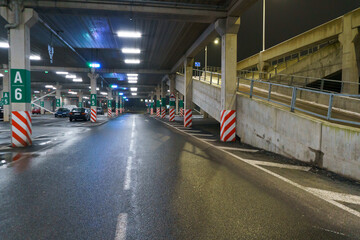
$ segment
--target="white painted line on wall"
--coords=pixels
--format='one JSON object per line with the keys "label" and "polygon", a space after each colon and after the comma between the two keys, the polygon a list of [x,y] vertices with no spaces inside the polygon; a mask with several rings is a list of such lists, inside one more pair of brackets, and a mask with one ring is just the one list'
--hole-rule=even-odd
{"label": "white painted line on wall", "polygon": [[226,150],[237,151],[248,152],[255,153],[259,151],[260,150],[254,149],[238,148],[233,147],[229,147],[217,146],[221,149]]}
{"label": "white painted line on wall", "polygon": [[[222,149],[210,143],[203,139],[199,138],[179,129],[176,129],[186,134],[187,135],[192,137],[203,143],[207,144],[223,152],[228,154],[237,159],[248,164],[281,180],[289,184],[309,193],[339,208],[360,218],[360,212],[359,212],[340,203],[334,200],[328,198],[321,195],[316,194],[311,190],[295,182],[269,170],[253,163],[252,164],[252,160],[242,158],[232,153]],[[163,122],[169,126],[171,126],[171,125]]]}
{"label": "white painted line on wall", "polygon": [[290,169],[295,170],[308,171],[312,168],[311,167],[301,166],[286,164],[277,163],[271,162],[259,161],[253,160],[249,160],[247,161],[251,161],[251,163],[262,166],[279,167],[277,168]]}
{"label": "white painted line on wall", "polygon": [[127,213],[120,213],[117,220],[117,223],[115,236],[115,240],[124,240],[126,239],[127,223],[127,219],[128,217]]}

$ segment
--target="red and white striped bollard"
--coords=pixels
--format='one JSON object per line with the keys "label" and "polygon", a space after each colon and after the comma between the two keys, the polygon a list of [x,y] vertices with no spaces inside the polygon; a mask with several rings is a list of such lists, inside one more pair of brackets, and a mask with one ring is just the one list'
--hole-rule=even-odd
{"label": "red and white striped bollard", "polygon": [[192,127],[192,110],[190,109],[185,109],[184,123],[184,127]]}
{"label": "red and white striped bollard", "polygon": [[236,140],[236,111],[234,110],[223,110],[221,111],[220,124],[220,140],[223,142],[231,142]]}
{"label": "red and white striped bollard", "polygon": [[32,145],[32,141],[31,137],[32,133],[32,122],[31,118],[30,113],[29,111],[12,111],[12,147],[23,147],[30,146]]}

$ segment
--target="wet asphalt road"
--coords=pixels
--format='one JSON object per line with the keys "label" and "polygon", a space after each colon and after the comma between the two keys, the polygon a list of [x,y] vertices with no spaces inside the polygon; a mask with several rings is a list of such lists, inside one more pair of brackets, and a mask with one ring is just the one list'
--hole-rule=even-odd
{"label": "wet asphalt road", "polygon": [[359,218],[335,208],[324,201],[291,186],[251,167],[223,156],[219,153],[167,127],[162,123],[151,118],[140,114],[126,114],[103,125],[86,130],[78,130],[73,134],[66,134],[55,144],[45,149],[30,149],[27,158],[0,167],[0,239],[119,239],[126,235],[126,239],[355,239],[360,237],[360,222]]}

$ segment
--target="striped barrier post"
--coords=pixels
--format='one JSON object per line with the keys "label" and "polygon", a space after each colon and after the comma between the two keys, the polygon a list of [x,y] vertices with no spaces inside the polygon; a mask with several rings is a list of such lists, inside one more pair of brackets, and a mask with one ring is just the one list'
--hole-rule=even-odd
{"label": "striped barrier post", "polygon": [[11,126],[12,132],[12,147],[22,147],[31,146],[32,144],[32,138],[31,140],[32,132],[32,122],[30,114],[30,111],[12,111],[12,128]]}
{"label": "striped barrier post", "polygon": [[95,94],[91,94],[91,122],[94,123],[97,121],[97,95]]}
{"label": "striped barrier post", "polygon": [[166,115],[166,98],[162,98],[161,101],[161,118],[164,119],[165,119]]}
{"label": "striped barrier post", "polygon": [[97,119],[96,108],[93,108],[92,106],[91,111],[91,122],[94,123],[98,120]]}
{"label": "striped barrier post", "polygon": [[175,96],[172,92],[170,95],[169,102],[170,109],[169,110],[169,120],[170,122],[175,121],[175,100],[176,102]]}
{"label": "striped barrier post", "polygon": [[184,127],[192,127],[192,110],[190,109],[185,109],[184,120]]}
{"label": "striped barrier post", "polygon": [[183,100],[179,100],[179,102],[180,116],[183,117],[184,115],[184,105]]}
{"label": "striped barrier post", "polygon": [[154,113],[154,104],[155,103],[151,102],[150,109],[150,114],[153,115]]}
{"label": "striped barrier post", "polygon": [[108,100],[108,118],[111,118],[112,116],[112,101],[110,100]]}
{"label": "striped barrier post", "polygon": [[234,110],[223,110],[221,111],[220,124],[220,140],[223,142],[232,142],[236,140],[236,111]]}

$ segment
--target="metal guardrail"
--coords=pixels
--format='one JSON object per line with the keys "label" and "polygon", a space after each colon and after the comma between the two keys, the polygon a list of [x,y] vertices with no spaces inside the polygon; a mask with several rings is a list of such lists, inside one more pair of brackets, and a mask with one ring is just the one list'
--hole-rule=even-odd
{"label": "metal guardrail", "polygon": [[261,79],[263,81],[282,84],[285,85],[285,84],[289,86],[300,87],[308,89],[319,90],[322,92],[335,93],[339,93],[343,92],[344,85],[348,84],[352,87],[360,88],[360,83],[356,83],[352,82],[337,80],[316,78],[312,77],[308,77],[293,75],[278,74],[274,75],[265,72],[251,71],[243,70],[238,72],[238,76],[244,78],[252,79],[257,80]]}
{"label": "metal guardrail", "polygon": [[221,84],[221,73],[214,72],[201,70],[197,69],[193,69],[193,75],[192,77],[197,80],[205,82],[210,83],[210,85],[215,85],[220,86]]}
{"label": "metal guardrail", "polygon": [[[360,122],[346,120],[332,117],[332,114],[334,97],[349,97],[360,98],[360,95],[355,95],[332,93],[314,90],[309,89],[295,86],[291,86],[287,85],[264,81],[254,79],[242,78],[238,77],[237,86],[238,92],[240,92],[250,96],[250,98],[256,97],[257,98],[278,104],[287,107],[289,107],[291,112],[293,112],[296,110],[324,119],[338,122],[356,125],[360,126]],[[323,95],[327,95],[329,98],[328,107],[326,116],[313,112],[306,110],[296,106],[297,94],[298,96],[298,91],[302,91],[315,93]],[[272,99],[272,90],[271,92],[273,86],[276,86],[291,89],[292,91],[290,104],[288,104]],[[267,97],[263,97],[255,94],[254,91],[254,83],[259,83],[263,84],[268,85]],[[246,92],[239,90],[241,85],[249,86],[249,92]],[[239,81],[248,81],[250,84],[244,84]]]}

